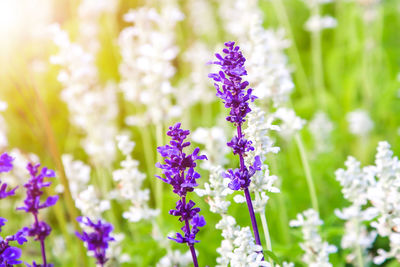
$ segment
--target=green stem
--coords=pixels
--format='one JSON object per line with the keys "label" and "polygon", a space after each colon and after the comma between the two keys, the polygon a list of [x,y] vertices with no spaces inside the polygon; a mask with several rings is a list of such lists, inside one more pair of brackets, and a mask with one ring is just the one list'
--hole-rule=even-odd
{"label": "green stem", "polygon": [[[314,90],[318,93],[319,99],[319,103],[324,106],[325,96],[324,97],[325,89],[324,77],[323,68],[322,50],[321,39],[321,30],[311,32],[311,36],[312,62],[313,70],[313,74]],[[319,4],[312,8],[312,16],[320,16]]]}
{"label": "green stem", "polygon": [[308,186],[312,204],[313,209],[317,212],[319,213],[319,209],[318,200],[316,193],[315,187],[312,176],[311,171],[311,170],[306,152],[301,138],[298,132],[297,134],[296,132],[295,137],[296,143],[298,147],[303,167],[305,172],[307,184]]}
{"label": "green stem", "polygon": [[[356,248],[357,265],[359,267],[364,267],[364,263],[362,249],[358,241]],[[358,220],[356,220],[357,230],[357,235],[359,238],[360,234],[360,227]]]}
{"label": "green stem", "polygon": [[[163,189],[163,182],[159,181],[157,181],[156,186],[156,205],[159,210],[162,211]],[[156,141],[157,147],[162,146],[163,144],[163,125],[162,123],[158,123],[156,126]],[[162,160],[161,156],[158,152],[157,154],[157,162],[161,162]],[[161,175],[161,171],[158,167],[156,171],[159,175]]]}
{"label": "green stem", "polygon": [[[272,251],[272,246],[269,231],[267,220],[266,218],[265,211],[263,212],[258,212],[261,219],[264,235],[266,243],[267,250]],[[261,197],[259,192],[255,192],[255,196],[258,201],[259,199],[260,201]],[[270,257],[269,260],[271,267],[274,267],[274,263],[272,259]]]}
{"label": "green stem", "polygon": [[294,35],[292,29],[287,12],[282,0],[272,0],[273,7],[277,15],[280,24],[282,24],[286,31],[288,38],[292,41],[292,45],[288,48],[289,56],[294,62],[296,66],[296,70],[294,73],[299,84],[299,89],[303,91],[309,95],[312,93],[307,76],[304,69]]}
{"label": "green stem", "polygon": [[158,183],[158,179],[154,177],[155,163],[153,150],[155,149],[151,138],[151,134],[148,126],[139,126],[138,129],[140,133],[142,141],[143,149],[144,152],[145,150],[144,156],[147,172],[150,183],[152,189],[152,193],[154,197],[155,200],[156,198],[156,187]]}

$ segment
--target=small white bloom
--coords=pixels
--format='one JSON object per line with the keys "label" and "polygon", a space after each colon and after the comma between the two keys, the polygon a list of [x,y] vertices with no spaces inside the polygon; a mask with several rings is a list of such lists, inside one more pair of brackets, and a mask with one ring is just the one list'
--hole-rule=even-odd
{"label": "small white bloom", "polygon": [[367,136],[373,128],[374,127],[374,123],[371,119],[367,112],[364,110],[358,109],[347,114],[347,120],[349,124],[349,129],[350,133],[363,137]]}
{"label": "small white bloom", "polygon": [[308,19],[305,25],[305,29],[311,32],[317,32],[321,31],[325,29],[335,28],[337,25],[337,20],[334,18],[330,16],[326,16],[314,15]]}

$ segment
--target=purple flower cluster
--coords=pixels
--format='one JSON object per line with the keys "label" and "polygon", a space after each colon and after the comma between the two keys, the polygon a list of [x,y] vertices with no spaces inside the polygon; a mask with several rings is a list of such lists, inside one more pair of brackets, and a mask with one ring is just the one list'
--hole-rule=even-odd
{"label": "purple flower cluster", "polygon": [[245,138],[241,128],[246,116],[251,110],[249,106],[249,101],[253,102],[257,97],[251,94],[253,90],[250,88],[246,89],[249,84],[247,81],[242,81],[242,76],[248,75],[244,65],[246,60],[240,50],[239,46],[235,46],[235,42],[227,42],[223,51],[225,55],[224,57],[217,53],[215,57],[219,60],[210,63],[222,66],[220,72],[208,74],[215,82],[214,84],[217,91],[217,96],[221,98],[225,104],[225,108],[230,108],[229,116],[226,119],[237,127],[237,136],[235,136],[226,144],[233,149],[233,153],[239,155],[241,164],[241,169],[230,170],[223,176],[232,180],[229,184],[229,188],[233,190],[246,189],[250,184],[251,178],[257,170],[261,170],[261,162],[259,157],[257,156],[253,165],[247,168],[244,163],[245,153],[254,150],[251,142]]}
{"label": "purple flower cluster", "polygon": [[93,252],[98,264],[102,266],[106,263],[108,259],[106,257],[106,251],[109,246],[109,242],[116,240],[110,235],[113,230],[112,224],[99,220],[95,223],[87,217],[78,217],[77,221],[93,229],[93,232],[88,233],[84,231],[82,233],[76,232],[76,236],[80,239],[87,244],[87,249]]}
{"label": "purple flower cluster", "polygon": [[192,192],[197,185],[198,185],[196,181],[201,175],[194,170],[197,160],[204,160],[208,158],[204,155],[199,155],[199,148],[195,148],[192,154],[187,154],[183,152],[184,148],[189,146],[190,142],[185,141],[186,137],[190,134],[190,131],[181,129],[181,123],[178,123],[173,126],[169,127],[167,134],[172,139],[168,145],[156,148],[164,159],[165,164],[157,163],[156,167],[161,168],[165,178],[158,176],[157,177],[166,183],[170,184],[173,188],[173,192],[180,196],[180,200],[176,204],[176,210],[170,210],[170,214],[174,216],[179,216],[179,220],[186,223],[182,228],[184,235],[180,233],[176,233],[176,238],[169,238],[179,243],[187,243],[191,251],[195,266],[197,266],[197,260],[194,248],[194,243],[199,242],[195,239],[196,235],[199,231],[198,227],[203,227],[206,223],[203,216],[199,215],[200,208],[194,207],[195,203],[192,201],[186,202],[186,198],[187,192]]}
{"label": "purple flower cluster", "polygon": [[253,165],[248,167],[245,165],[244,158],[247,152],[255,150],[251,141],[247,140],[242,132],[242,124],[246,121],[245,117],[251,110],[249,106],[249,101],[253,102],[257,97],[252,94],[252,89],[248,87],[250,83],[242,80],[242,76],[248,75],[244,65],[246,60],[241,51],[239,46],[235,46],[235,42],[227,42],[223,50],[224,56],[216,54],[217,61],[211,62],[211,64],[219,65],[222,69],[217,73],[210,73],[209,77],[215,81],[216,95],[223,100],[225,107],[230,109],[229,116],[225,119],[234,124],[237,129],[237,133],[227,145],[232,148],[235,155],[239,155],[240,164],[240,168],[230,169],[225,173],[222,176],[231,180],[228,186],[233,190],[238,190],[243,189],[246,199],[254,233],[256,244],[261,246],[258,229],[250,194],[248,188],[251,182],[251,178],[257,171],[261,170],[261,161],[259,156],[255,157]]}
{"label": "purple flower cluster", "polygon": [[[231,109],[229,115],[226,119],[230,122],[237,124],[242,124],[245,120],[246,115],[250,112],[249,101],[254,101],[257,97],[252,94],[253,89],[249,88],[246,90],[250,82],[244,81],[242,83],[242,76],[248,75],[244,65],[246,60],[239,49],[239,46],[235,46],[235,42],[227,42],[225,44],[226,48],[222,50],[226,54],[223,58],[218,52],[216,55],[218,61],[211,62],[211,64],[221,65],[221,71],[218,73],[212,73],[208,75],[217,83],[214,83],[217,92],[217,96],[221,98],[225,103],[225,107]],[[218,83],[222,84],[221,87]]]}
{"label": "purple flower cluster", "polygon": [[50,196],[42,203],[40,199],[43,194],[43,188],[51,186],[51,182],[45,182],[44,179],[49,178],[55,177],[54,171],[44,167],[39,171],[40,164],[34,164],[30,163],[26,166],[31,176],[30,180],[24,185],[27,191],[25,200],[24,201],[24,206],[16,208],[19,210],[23,210],[28,213],[32,213],[34,218],[34,222],[31,227],[26,227],[22,230],[29,236],[34,237],[36,241],[40,241],[43,263],[43,265],[37,265],[34,261],[33,266],[49,267],[53,265],[47,264],[44,241],[45,239],[50,233],[52,229],[47,223],[43,221],[39,221],[38,216],[39,210],[45,208],[55,205],[58,199],[58,196]]}
{"label": "purple flower cluster", "polygon": [[[16,265],[22,263],[19,259],[21,255],[21,249],[19,248],[10,246],[9,242],[16,241],[21,245],[27,241],[25,237],[25,232],[21,230],[15,234],[2,239],[0,236],[0,267],[8,267]],[[13,166],[12,164],[13,158],[8,155],[7,153],[3,153],[0,157],[0,173],[4,172],[8,172],[12,170]],[[7,184],[3,183],[0,188],[0,199],[8,197],[15,194],[16,187],[11,190],[7,191]],[[7,221],[5,218],[0,218],[0,233],[3,227]]]}

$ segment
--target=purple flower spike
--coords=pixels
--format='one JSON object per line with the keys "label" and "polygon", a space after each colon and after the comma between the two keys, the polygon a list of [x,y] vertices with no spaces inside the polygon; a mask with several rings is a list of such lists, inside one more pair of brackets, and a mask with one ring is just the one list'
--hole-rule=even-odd
{"label": "purple flower spike", "polygon": [[109,246],[109,242],[116,240],[110,235],[113,230],[112,224],[98,220],[96,224],[87,217],[78,217],[77,221],[93,229],[93,232],[88,233],[84,231],[82,233],[76,232],[76,236],[80,239],[87,244],[87,249],[93,252],[98,264],[102,266],[106,263],[108,259],[106,257],[106,251]]}
{"label": "purple flower spike", "polygon": [[11,171],[13,167],[12,162],[14,159],[6,153],[3,153],[0,157],[0,173],[3,172],[7,172]]}
{"label": "purple flower spike", "polygon": [[49,178],[55,177],[55,172],[45,167],[40,169],[40,164],[34,164],[30,163],[26,166],[31,176],[28,182],[23,186],[27,189],[26,197],[24,201],[24,206],[16,208],[19,210],[23,210],[28,213],[32,213],[34,219],[34,223],[30,227],[26,227],[22,230],[27,236],[34,237],[34,240],[39,241],[41,245],[41,249],[43,264],[39,265],[33,261],[33,266],[50,267],[53,265],[47,263],[45,248],[45,238],[50,234],[52,229],[48,224],[43,221],[39,221],[38,215],[40,209],[46,208],[55,205],[58,200],[59,196],[49,196],[45,201],[41,202],[41,197],[43,194],[43,188],[51,186],[51,182],[45,182],[44,179]]}
{"label": "purple flower spike", "polygon": [[197,185],[196,180],[200,178],[200,174],[194,170],[197,160],[204,160],[208,158],[204,155],[199,155],[199,148],[195,148],[192,154],[187,154],[182,151],[186,147],[190,146],[190,142],[185,142],[186,137],[190,134],[190,131],[181,129],[181,122],[169,127],[167,135],[171,137],[170,145],[167,145],[156,148],[164,159],[165,164],[157,163],[156,166],[161,169],[165,177],[155,176],[173,187],[173,191],[181,198],[176,204],[175,210],[170,210],[170,214],[174,216],[178,216],[180,221],[186,224],[182,227],[183,235],[180,233],[176,233],[176,238],[167,237],[179,243],[187,243],[190,249],[192,255],[194,266],[198,267],[197,257],[194,248],[194,243],[200,242],[196,239],[196,235],[199,231],[198,228],[206,225],[204,217],[199,215],[200,208],[195,207],[195,203],[191,199],[186,203],[186,196],[188,192],[192,192]]}
{"label": "purple flower spike", "polygon": [[246,167],[244,160],[246,153],[254,150],[252,142],[247,140],[242,132],[242,124],[246,121],[245,117],[251,110],[249,106],[249,101],[253,102],[257,97],[252,94],[253,89],[248,88],[249,82],[243,80],[242,76],[248,75],[244,65],[246,60],[240,50],[239,46],[235,46],[235,42],[227,42],[223,50],[224,56],[216,54],[217,61],[211,62],[211,64],[219,65],[221,70],[217,73],[210,73],[208,78],[212,78],[217,92],[216,95],[221,98],[226,108],[230,109],[229,116],[225,119],[234,124],[237,129],[237,134],[226,144],[233,149],[233,154],[239,156],[240,164],[240,168],[230,169],[221,176],[228,178],[232,181],[228,185],[231,190],[243,190],[245,195],[251,220],[256,243],[257,245],[261,245],[258,229],[250,194],[248,188],[251,182],[251,178],[257,171],[261,170],[261,161],[259,157],[255,157],[255,161],[252,166]]}

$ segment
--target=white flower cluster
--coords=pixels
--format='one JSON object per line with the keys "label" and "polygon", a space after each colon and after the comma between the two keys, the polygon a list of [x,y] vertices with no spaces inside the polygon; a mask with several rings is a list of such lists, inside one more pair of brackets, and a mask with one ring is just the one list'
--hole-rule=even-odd
{"label": "white flower cluster", "polygon": [[227,215],[223,215],[222,218],[216,226],[216,228],[222,230],[222,235],[224,239],[221,244],[221,246],[217,250],[221,256],[217,258],[218,267],[225,267],[230,266],[234,267],[253,266],[253,267],[260,266],[270,266],[270,264],[262,259],[263,258],[262,253],[258,253],[262,250],[262,247],[255,244],[252,233],[249,227],[242,228],[236,224],[235,219],[231,216]]}
{"label": "white flower cluster", "polygon": [[[385,142],[380,142],[378,146],[375,161],[375,165],[365,167],[361,169],[358,161],[351,157],[346,162],[347,171],[340,169],[335,173],[343,188],[344,197],[353,203],[352,205],[341,212],[337,212],[338,216],[342,218],[350,221],[344,237],[345,247],[354,246],[355,243],[365,250],[369,248],[374,241],[377,234],[383,237],[388,237],[390,244],[390,250],[386,251],[382,249],[378,249],[378,255],[373,258],[374,264],[381,264],[387,259],[394,257],[400,260],[400,200],[400,162],[397,157],[393,156],[389,143]],[[376,229],[376,231],[366,232],[365,227],[359,224],[363,221],[371,221],[370,226]],[[358,235],[356,238],[350,231],[357,226]]]}
{"label": "white flower cluster", "polygon": [[335,214],[341,219],[346,220],[345,227],[345,232],[342,238],[341,244],[342,248],[351,250],[351,253],[347,257],[347,261],[350,262],[355,263],[358,257],[365,257],[367,251],[372,245],[376,237],[376,231],[368,232],[365,225],[363,223],[372,219],[376,216],[376,212],[370,208],[363,210],[362,206],[368,203],[368,189],[375,184],[375,173],[372,167],[367,167],[361,169],[361,164],[354,157],[348,157],[348,158],[345,164],[347,168],[346,170],[342,169],[337,170],[335,174],[342,187],[342,192],[345,198],[351,202],[351,206],[345,208],[341,210],[335,210]]}
{"label": "white flower cluster", "polygon": [[204,189],[195,189],[195,193],[201,197],[207,196],[206,200],[210,207],[210,211],[214,213],[226,214],[231,201],[226,200],[226,197],[234,192],[228,188],[228,183],[231,181],[227,178],[222,178],[221,174],[225,171],[220,167],[216,166],[211,168],[210,173],[209,182],[204,183]]}
{"label": "white flower cluster", "polygon": [[374,123],[368,114],[365,110],[358,109],[348,113],[346,117],[349,124],[349,132],[353,134],[362,137],[366,137],[374,127]]}
{"label": "white flower cluster", "polygon": [[[30,162],[34,164],[39,163],[39,159],[37,155],[32,153],[25,153],[18,149],[15,148],[9,151],[9,155],[13,158],[13,168],[7,175],[2,177],[0,181],[7,183],[11,187],[21,186],[26,183],[28,173],[26,168],[28,163]],[[22,192],[18,189],[16,192],[18,194]]]}
{"label": "white flower cluster", "polygon": [[130,102],[141,103],[147,107],[146,113],[141,116],[132,116],[127,118],[127,124],[145,124],[149,122],[160,123],[164,120],[173,117],[179,116],[181,112],[180,108],[172,103],[173,97],[176,90],[171,84],[170,80],[174,75],[176,71],[172,61],[176,58],[179,50],[175,43],[175,27],[177,22],[183,19],[183,15],[174,5],[167,5],[162,8],[162,13],[158,13],[155,9],[143,7],[136,10],[129,11],[124,17],[125,21],[132,24],[121,31],[119,38],[119,44],[122,57],[122,62],[120,66],[121,81],[120,87],[124,94],[126,100]]}
{"label": "white flower cluster", "polygon": [[192,140],[197,143],[201,144],[206,147],[202,150],[203,154],[207,156],[208,160],[202,163],[201,167],[205,169],[210,170],[217,166],[223,166],[228,163],[226,156],[230,151],[226,144],[227,143],[227,139],[223,128],[215,126],[211,128],[198,128],[193,132],[192,136]]}
{"label": "white flower cluster", "polygon": [[52,56],[50,60],[53,64],[60,65],[62,68],[58,76],[58,80],[64,87],[61,96],[64,101],[67,105],[70,113],[70,122],[84,132],[85,137],[82,141],[82,146],[94,163],[105,166],[109,166],[113,160],[115,155],[115,150],[114,137],[117,131],[115,123],[115,119],[118,113],[117,99],[115,87],[112,83],[105,86],[99,85],[97,70],[94,61],[94,55],[85,51],[82,46],[77,43],[71,43],[67,33],[60,29],[58,25],[53,25],[51,29],[55,44],[59,47],[59,52],[56,56]]}
{"label": "white flower cluster", "polygon": [[301,247],[305,253],[302,258],[304,263],[311,267],[330,267],[333,265],[329,261],[329,254],[334,253],[338,250],[336,247],[326,242],[324,242],[318,232],[319,226],[323,224],[322,220],[319,217],[318,213],[314,209],[309,209],[298,215],[297,216],[296,220],[290,221],[290,227],[301,227],[302,232],[303,236],[304,242],[300,244]]}
{"label": "white flower cluster", "polygon": [[102,218],[101,214],[105,211],[109,210],[110,208],[110,201],[108,200],[102,200],[99,198],[95,188],[93,185],[89,185],[86,189],[80,192],[75,200],[75,204],[78,209],[80,210],[83,215],[95,220]]}
{"label": "white flower cluster", "polygon": [[126,158],[120,164],[122,168],[113,171],[113,178],[118,184],[117,188],[118,196],[122,199],[131,201],[130,210],[123,213],[123,217],[132,222],[137,222],[141,220],[151,220],[159,214],[159,210],[154,210],[148,207],[149,193],[149,189],[141,189],[143,181],[147,176],[138,169],[139,162],[133,159],[130,155],[135,145],[126,134],[117,136],[118,146],[119,149]]}
{"label": "white flower cluster", "polygon": [[385,252],[382,248],[378,250],[378,256],[374,258],[374,263],[379,264],[389,258],[394,257],[400,262],[400,179],[400,162],[398,158],[393,156],[389,143],[385,142],[380,142],[378,146],[375,162],[377,180],[375,185],[368,190],[368,197],[370,202],[377,211],[378,215],[376,222],[372,222],[371,226],[375,228],[380,236],[389,237],[390,243],[390,250]]}
{"label": "white flower cluster", "polygon": [[[82,162],[78,160],[74,160],[73,156],[69,154],[63,154],[62,157],[62,161],[65,171],[67,177],[69,182],[69,186],[71,193],[73,199],[77,198],[80,192],[84,191],[86,189],[90,179],[91,167]],[[62,191],[63,189],[59,190]]]}
{"label": "white flower cluster", "polygon": [[314,153],[317,154],[327,152],[332,149],[331,134],[334,128],[333,122],[329,118],[327,114],[319,110],[313,117],[308,126],[310,132],[313,137],[314,141]]}
{"label": "white flower cluster", "polygon": [[115,12],[119,0],[83,0],[79,5],[78,9],[79,27],[79,43],[82,44],[87,51],[91,51],[94,55],[100,47],[98,39],[99,29],[99,19],[101,15],[107,12]]}

